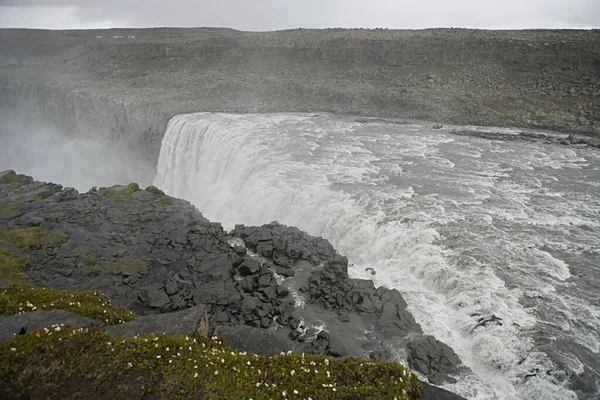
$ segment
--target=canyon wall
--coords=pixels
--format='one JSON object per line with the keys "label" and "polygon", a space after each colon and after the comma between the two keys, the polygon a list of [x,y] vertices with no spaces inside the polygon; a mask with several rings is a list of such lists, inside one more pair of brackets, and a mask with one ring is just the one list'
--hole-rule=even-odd
{"label": "canyon wall", "polygon": [[[600,31],[533,30],[529,31],[486,31],[455,29],[437,29],[413,31],[328,29],[269,32],[242,32],[226,29],[164,29],[74,31],[0,30],[0,113],[4,120],[18,121],[26,126],[37,123],[66,135],[83,135],[141,155],[149,164],[154,166],[167,121],[176,114],[201,111],[254,112],[326,112],[398,118],[413,118],[445,123],[542,128],[598,136],[600,131]],[[15,134],[13,125],[4,125],[0,135]]]}

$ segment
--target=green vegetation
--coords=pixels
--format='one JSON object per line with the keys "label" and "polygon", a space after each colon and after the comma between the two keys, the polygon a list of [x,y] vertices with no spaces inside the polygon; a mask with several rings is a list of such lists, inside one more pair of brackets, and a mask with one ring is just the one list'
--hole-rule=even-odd
{"label": "green vegetation", "polygon": [[92,267],[97,265],[98,261],[96,258],[89,258],[84,261],[84,265],[88,267]]}
{"label": "green vegetation", "polygon": [[8,215],[14,212],[21,212],[24,206],[22,202],[8,201],[3,201],[1,202],[0,203],[0,216],[3,216]]}
{"label": "green vegetation", "polygon": [[124,191],[123,189],[123,195],[130,199],[131,199],[134,193],[140,190],[139,186],[137,183],[133,182],[134,183],[130,183]]}
{"label": "green vegetation", "polygon": [[[58,244],[63,242],[68,239],[69,235],[62,233],[46,232],[40,227],[21,228],[9,229],[0,224],[0,278],[11,284],[24,284],[28,283],[28,276],[22,271],[29,263],[31,259],[29,255],[25,254],[17,254],[21,251],[30,250],[30,246],[37,245],[41,246]],[[16,252],[11,250],[15,248],[19,249]]]}
{"label": "green vegetation", "polygon": [[118,199],[117,198],[117,190],[116,186],[115,186],[108,188],[104,189],[104,194],[108,197],[114,200]]}
{"label": "green vegetation", "polygon": [[35,198],[40,200],[45,199],[49,197],[54,194],[53,191],[49,190],[43,190],[35,195]]}
{"label": "green vegetation", "polygon": [[63,243],[65,241],[70,237],[66,234],[62,233],[46,232],[40,227],[6,229],[4,226],[0,225],[0,241],[4,240],[13,244],[22,249],[28,248],[31,245],[37,244],[42,245],[51,245]]}
{"label": "green vegetation", "polygon": [[13,170],[9,171],[0,178],[0,184],[8,184],[12,186],[18,187],[26,185],[32,182],[32,178],[22,174],[17,175]]}
{"label": "green vegetation", "polygon": [[99,320],[108,325],[112,325],[133,320],[135,314],[124,308],[112,304],[107,297],[97,291],[77,290],[64,290],[45,288],[14,286],[0,289],[0,315],[13,315],[38,309],[48,310],[59,309],[70,311],[87,317]]}
{"label": "green vegetation", "polygon": [[9,284],[23,284],[28,281],[28,277],[22,270],[27,266],[30,261],[30,256],[18,255],[11,252],[4,247],[0,245],[0,278],[7,282]]}
{"label": "green vegetation", "polygon": [[134,193],[140,190],[138,183],[133,182],[123,189],[122,186],[117,185],[104,189],[104,194],[109,198],[116,201],[124,201],[132,198]]}
{"label": "green vegetation", "polygon": [[113,261],[111,265],[111,272],[116,273],[129,273],[129,274],[146,272],[149,268],[146,260],[138,258],[129,259],[119,260]]}
{"label": "green vegetation", "polygon": [[34,393],[43,393],[46,398],[70,398],[74,397],[128,399],[154,398],[175,399],[326,399],[414,399],[420,396],[422,389],[416,377],[397,363],[348,358],[336,359],[329,357],[298,354],[264,357],[237,351],[225,345],[217,337],[207,338],[199,335],[179,336],[151,335],[124,339],[111,336],[98,329],[81,328],[77,329],[56,326],[22,335],[0,345],[0,395],[9,398],[26,397]]}
{"label": "green vegetation", "polygon": [[172,204],[173,202],[173,198],[165,195],[162,199],[161,197],[161,203],[163,206],[167,206]]}
{"label": "green vegetation", "polygon": [[86,225],[94,221],[91,219],[93,218],[87,217],[79,221],[79,224],[82,225]]}
{"label": "green vegetation", "polygon": [[[83,263],[84,270],[92,274],[98,275],[106,273],[113,273],[139,274],[148,271],[149,268],[146,260],[138,258],[130,258],[120,259],[112,261],[108,260],[100,260],[97,258],[88,254]],[[76,251],[72,250],[71,254],[78,255]]]}
{"label": "green vegetation", "polygon": [[155,186],[151,185],[152,186],[148,186],[145,190],[151,193],[158,195],[164,196],[165,194],[163,191]]}

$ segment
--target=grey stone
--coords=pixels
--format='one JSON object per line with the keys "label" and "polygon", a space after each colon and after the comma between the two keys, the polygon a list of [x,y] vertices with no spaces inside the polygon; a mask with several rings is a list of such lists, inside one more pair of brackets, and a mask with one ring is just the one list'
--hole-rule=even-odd
{"label": "grey stone", "polygon": [[17,315],[4,317],[0,318],[0,342],[4,342],[19,334],[25,333],[51,326],[63,324],[70,327],[77,328],[75,327],[102,326],[101,322],[94,319],[82,316],[68,311],[57,309],[51,310],[37,310]]}
{"label": "grey stone", "polygon": [[255,258],[249,257],[245,257],[242,263],[238,267],[238,271],[241,276],[245,276],[254,274],[258,273],[261,267],[260,261]]}
{"label": "grey stone", "polygon": [[151,315],[137,317],[135,320],[123,324],[106,327],[105,331],[110,334],[122,337],[131,337],[136,335],[159,334],[164,333],[168,335],[174,335],[191,334],[197,331],[199,324],[205,313],[206,309],[205,305],[197,305],[197,306],[177,312]]}
{"label": "grey stone", "polygon": [[236,349],[266,356],[271,356],[292,350],[294,347],[292,342],[282,333],[273,329],[261,329],[243,325],[235,326],[220,326],[216,328],[214,333],[218,336],[223,339],[226,344]]}
{"label": "grey stone", "polygon": [[164,290],[160,289],[147,289],[148,301],[148,306],[155,308],[160,308],[170,303],[169,297]]}
{"label": "grey stone", "polygon": [[165,292],[170,296],[174,295],[178,290],[178,285],[176,281],[172,280],[170,280],[165,286]]}
{"label": "grey stone", "polygon": [[433,384],[439,384],[453,381],[449,374],[456,375],[466,370],[461,361],[451,347],[435,339],[433,336],[428,335],[410,342],[407,347],[408,351],[407,361],[411,367],[427,376]]}

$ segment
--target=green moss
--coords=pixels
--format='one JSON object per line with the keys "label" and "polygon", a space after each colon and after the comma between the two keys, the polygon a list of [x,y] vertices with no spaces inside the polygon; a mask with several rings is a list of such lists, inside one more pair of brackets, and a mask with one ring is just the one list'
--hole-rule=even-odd
{"label": "green moss", "polygon": [[53,192],[50,190],[45,190],[36,194],[35,197],[37,199],[45,199],[53,195]]}
{"label": "green moss", "polygon": [[146,260],[138,258],[131,259],[126,259],[113,261],[111,265],[111,272],[116,273],[128,273],[130,274],[147,272],[149,268]]}
{"label": "green moss", "polygon": [[108,197],[112,199],[116,199],[117,197],[117,189],[114,185],[113,187],[107,188],[104,190],[104,194]]}
{"label": "green moss", "polygon": [[173,202],[173,198],[169,196],[164,196],[166,197],[161,198],[161,203],[163,206],[167,206],[172,204]]}
{"label": "green moss", "polygon": [[148,186],[145,190],[151,193],[158,195],[164,196],[165,194],[163,191],[155,186],[151,185],[152,186]]}
{"label": "green moss", "polygon": [[99,261],[95,258],[89,258],[84,261],[84,265],[89,267],[96,266],[98,262]]}
{"label": "green moss", "polygon": [[70,311],[81,315],[99,320],[108,325],[112,325],[133,320],[134,314],[122,307],[112,304],[107,297],[97,291],[77,290],[65,290],[46,288],[32,287],[9,287],[0,289],[0,315],[13,315],[38,309],[48,310],[53,309],[60,309]]}
{"label": "green moss", "polygon": [[62,243],[68,239],[69,235],[62,233],[46,232],[40,227],[19,228],[7,229],[0,225],[0,240],[4,240],[13,244],[22,249],[27,248],[31,245],[37,244],[42,245],[50,245]]}
{"label": "green moss", "polygon": [[30,395],[34,390],[48,398],[70,398],[92,393],[102,393],[108,398],[141,398],[148,394],[152,398],[179,399],[275,399],[284,398],[343,399],[414,399],[420,396],[422,389],[416,377],[396,362],[378,362],[353,358],[335,359],[328,357],[296,354],[273,357],[263,357],[233,350],[216,339],[205,338],[198,335],[180,336],[159,336],[153,335],[123,339],[111,336],[97,329],[53,327],[21,335],[0,345],[0,395],[9,398]]}
{"label": "green moss", "polygon": [[29,256],[15,254],[4,247],[0,245],[0,278],[7,282],[9,284],[27,283],[28,279],[27,275],[22,271],[28,264],[30,260]]}
{"label": "green moss", "polygon": [[137,183],[133,182],[128,185],[126,189],[123,190],[123,195],[128,198],[131,199],[134,193],[140,190],[139,186]]}
{"label": "green moss", "polygon": [[11,214],[15,212],[19,212],[23,210],[24,206],[22,202],[12,201],[3,201],[1,202],[0,203],[0,216],[3,216]]}
{"label": "green moss", "polygon": [[116,185],[109,188],[104,188],[104,194],[109,198],[113,200],[120,201],[124,201],[132,198],[134,193],[140,190],[139,185],[134,182],[129,184],[126,188],[123,189],[122,186]]}
{"label": "green moss", "polygon": [[92,218],[88,217],[85,218],[79,221],[79,224],[82,225],[86,225],[92,222],[93,221]]}
{"label": "green moss", "polygon": [[25,175],[21,174],[17,175],[14,171],[11,170],[6,173],[0,179],[0,183],[5,184],[9,184],[9,185],[17,187],[26,185],[32,182],[31,178]]}

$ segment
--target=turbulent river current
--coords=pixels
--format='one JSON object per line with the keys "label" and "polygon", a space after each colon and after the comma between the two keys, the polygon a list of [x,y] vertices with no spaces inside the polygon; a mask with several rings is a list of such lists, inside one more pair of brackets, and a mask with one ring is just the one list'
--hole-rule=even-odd
{"label": "turbulent river current", "polygon": [[[227,230],[237,223],[260,225],[275,220],[327,239],[351,261],[350,274],[400,291],[423,330],[450,345],[473,373],[445,387],[470,399],[597,399],[600,374],[600,152],[585,148],[454,136],[446,130],[433,130],[429,124],[360,123],[351,118],[303,114],[221,114],[201,113],[176,116],[170,122],[163,140],[154,184],[172,195],[190,200],[209,219],[221,222]],[[374,268],[375,276],[364,269]],[[484,318],[490,323],[477,325]]]}

